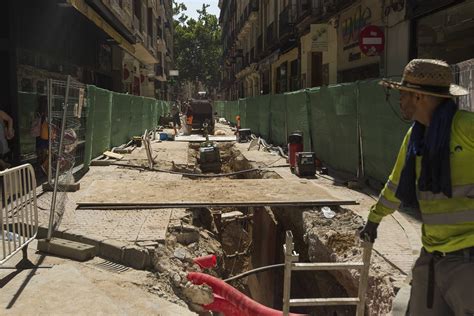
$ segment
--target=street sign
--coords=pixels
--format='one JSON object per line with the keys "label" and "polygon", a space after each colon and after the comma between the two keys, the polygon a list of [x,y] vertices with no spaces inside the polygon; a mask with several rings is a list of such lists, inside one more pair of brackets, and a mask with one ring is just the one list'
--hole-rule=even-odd
{"label": "street sign", "polygon": [[362,52],[367,56],[376,56],[380,55],[380,53],[384,51],[385,45],[385,36],[383,31],[380,27],[372,25],[368,25],[361,30],[359,38],[359,46]]}
{"label": "street sign", "polygon": [[177,70],[170,70],[169,72],[169,76],[179,76],[179,71]]}

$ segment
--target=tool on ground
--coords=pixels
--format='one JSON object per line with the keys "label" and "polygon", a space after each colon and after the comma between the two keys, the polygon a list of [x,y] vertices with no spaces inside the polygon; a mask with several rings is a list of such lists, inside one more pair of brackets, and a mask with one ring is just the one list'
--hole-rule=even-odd
{"label": "tool on ground", "polygon": [[202,172],[220,172],[222,165],[220,157],[220,152],[218,146],[213,142],[209,140],[209,135],[208,131],[209,125],[206,123],[203,124],[204,136],[206,137],[206,141],[201,144],[199,150],[199,156],[198,160],[199,166]]}
{"label": "tool on ground", "polygon": [[244,143],[249,142],[252,138],[251,133],[251,129],[247,128],[242,128],[238,130],[238,142],[240,143]]}
{"label": "tool on ground", "polygon": [[299,152],[297,153],[296,154],[296,161],[295,174],[300,177],[314,177],[316,173],[316,156],[314,152]]}
{"label": "tool on ground", "polygon": [[[364,316],[365,303],[366,299],[366,291],[368,283],[368,276],[370,265],[370,260],[373,244],[368,242],[362,242],[363,249],[362,262],[347,262],[341,263],[337,262],[315,263],[298,263],[299,255],[294,250],[293,235],[291,231],[286,231],[286,241],[283,247],[285,258],[284,285],[283,294],[283,315],[289,315],[289,309],[293,306],[335,306],[356,305],[357,309],[356,316]],[[345,270],[352,269],[359,270],[360,274],[359,279],[358,297],[332,298],[306,298],[290,299],[291,279],[291,275],[293,271],[339,270]]]}
{"label": "tool on ground", "polygon": [[288,160],[290,164],[290,168],[293,172],[294,171],[296,166],[296,154],[303,151],[303,133],[300,131],[295,131],[289,135],[288,140]]}

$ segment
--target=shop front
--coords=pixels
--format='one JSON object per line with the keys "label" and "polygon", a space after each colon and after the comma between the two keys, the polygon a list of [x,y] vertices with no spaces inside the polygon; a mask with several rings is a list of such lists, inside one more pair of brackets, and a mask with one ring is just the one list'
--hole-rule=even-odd
{"label": "shop front", "polygon": [[416,44],[414,48],[414,53],[417,58],[432,58],[444,60],[450,64],[457,64],[474,58],[474,1],[466,1],[458,4],[451,4],[442,8],[435,12],[423,14],[425,12],[414,12],[414,20],[416,39]]}

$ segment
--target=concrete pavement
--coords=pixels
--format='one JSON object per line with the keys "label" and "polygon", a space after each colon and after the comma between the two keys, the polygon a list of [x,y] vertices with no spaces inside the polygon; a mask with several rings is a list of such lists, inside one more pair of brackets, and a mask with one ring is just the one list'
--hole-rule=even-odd
{"label": "concrete pavement", "polygon": [[[170,315],[195,315],[185,307],[169,302],[154,295],[150,291],[154,285],[154,278],[152,272],[131,270],[112,272],[101,268],[101,263],[105,260],[96,258],[86,263],[81,263],[34,253],[36,246],[34,242],[30,247],[29,258],[33,263],[39,263],[40,268],[30,270],[0,269],[0,315]],[[14,266],[21,258],[21,252],[7,262],[7,266]]]}

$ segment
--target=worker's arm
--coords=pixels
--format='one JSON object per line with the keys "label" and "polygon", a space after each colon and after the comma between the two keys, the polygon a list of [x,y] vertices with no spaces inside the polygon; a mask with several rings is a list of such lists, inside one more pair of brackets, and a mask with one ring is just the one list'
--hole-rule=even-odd
{"label": "worker's arm", "polygon": [[13,122],[12,118],[5,112],[0,110],[0,120],[3,120],[1,121],[6,122],[6,138],[9,139],[13,138],[14,135]]}
{"label": "worker's arm", "polygon": [[388,215],[392,213],[399,208],[400,204],[400,200],[395,197],[400,178],[400,176],[404,166],[406,158],[406,153],[411,133],[411,128],[407,133],[401,146],[395,165],[391,174],[388,180],[380,194],[377,203],[371,207],[369,216],[368,220],[374,223],[380,223],[383,217]]}

